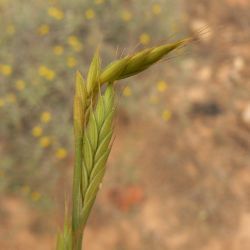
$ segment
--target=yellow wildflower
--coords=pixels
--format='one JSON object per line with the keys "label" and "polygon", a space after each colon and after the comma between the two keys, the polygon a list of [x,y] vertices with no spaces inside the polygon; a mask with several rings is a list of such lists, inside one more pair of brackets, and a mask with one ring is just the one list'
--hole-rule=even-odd
{"label": "yellow wildflower", "polygon": [[9,94],[7,94],[6,98],[6,102],[11,103],[16,103],[16,95],[11,93]]}
{"label": "yellow wildflower", "polygon": [[68,57],[67,60],[67,66],[70,68],[74,68],[76,66],[77,62],[77,61],[75,57]]}
{"label": "yellow wildflower", "polygon": [[0,98],[0,108],[5,106],[5,102],[4,99]]}
{"label": "yellow wildflower", "polygon": [[57,45],[59,46],[54,46],[53,51],[54,54],[60,56],[58,55],[62,55],[64,51],[64,50],[63,46],[61,46]]}
{"label": "yellow wildflower", "polygon": [[11,25],[7,25],[6,29],[6,33],[10,35],[11,35],[15,34],[16,30],[14,25],[10,24]]}
{"label": "yellow wildflower", "polygon": [[55,154],[56,158],[60,159],[64,159],[67,155],[68,154],[66,149],[64,148],[61,148],[57,149],[57,150]]}
{"label": "yellow wildflower", "polygon": [[53,70],[49,70],[45,76],[46,79],[49,80],[53,80],[54,79],[56,74],[55,73]]}
{"label": "yellow wildflower", "polygon": [[160,92],[165,92],[168,87],[167,83],[164,81],[159,81],[157,84],[157,90]]}
{"label": "yellow wildflower", "polygon": [[33,127],[32,131],[32,135],[35,137],[40,137],[42,135],[43,131],[43,130],[40,126],[37,126]]}
{"label": "yellow wildflower", "polygon": [[42,36],[47,35],[49,33],[50,29],[49,25],[45,24],[41,25],[38,29],[38,34]]}
{"label": "yellow wildflower", "polygon": [[56,74],[53,70],[50,69],[43,65],[41,65],[38,70],[39,75],[43,77],[48,80],[53,80],[55,78]]}
{"label": "yellow wildflower", "polygon": [[31,193],[31,199],[35,202],[40,200],[41,198],[41,193],[34,191]]}
{"label": "yellow wildflower", "polygon": [[90,20],[95,18],[95,11],[92,9],[90,8],[85,11],[85,16],[87,20]]}
{"label": "yellow wildflower", "polygon": [[162,8],[160,4],[153,4],[152,7],[152,12],[154,15],[158,15],[162,12]]}
{"label": "yellow wildflower", "polygon": [[49,123],[51,120],[51,113],[47,111],[46,111],[42,113],[40,117],[41,122],[45,123]]}
{"label": "yellow wildflower", "polygon": [[64,12],[58,8],[54,7],[50,7],[48,10],[48,15],[57,20],[62,20],[64,17]]}
{"label": "yellow wildflower", "polygon": [[75,44],[79,43],[79,41],[77,37],[73,35],[71,36],[69,36],[67,40],[67,41],[70,46],[74,46]]}
{"label": "yellow wildflower", "polygon": [[162,114],[162,119],[165,121],[169,121],[172,115],[170,111],[168,110],[164,110]]}
{"label": "yellow wildflower", "polygon": [[0,64],[0,73],[2,73],[2,75],[8,76],[12,74],[13,70],[11,65],[4,64]]}
{"label": "yellow wildflower", "polygon": [[98,5],[105,3],[104,2],[104,0],[95,0],[95,4]]}
{"label": "yellow wildflower", "polygon": [[132,89],[128,86],[126,86],[123,90],[123,95],[127,97],[132,95]]}
{"label": "yellow wildflower", "polygon": [[52,142],[51,138],[48,136],[44,136],[40,138],[39,143],[42,148],[46,148],[50,146]]}
{"label": "yellow wildflower", "polygon": [[132,13],[131,12],[127,10],[123,10],[121,14],[121,17],[123,21],[127,22],[131,21],[132,17]]}
{"label": "yellow wildflower", "polygon": [[148,35],[150,34],[144,33],[140,35],[140,43],[144,45],[148,45],[151,39],[152,38]]}
{"label": "yellow wildflower", "polygon": [[17,80],[15,84],[15,86],[18,91],[22,91],[25,87],[25,82],[22,80]]}
{"label": "yellow wildflower", "polygon": [[69,36],[67,41],[70,46],[76,51],[78,52],[81,51],[81,50],[83,46],[79,40],[76,36]]}

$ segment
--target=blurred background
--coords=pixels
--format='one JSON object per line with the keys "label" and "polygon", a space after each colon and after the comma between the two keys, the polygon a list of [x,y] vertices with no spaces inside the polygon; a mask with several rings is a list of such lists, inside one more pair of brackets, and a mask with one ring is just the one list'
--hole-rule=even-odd
{"label": "blurred background", "polygon": [[140,49],[173,41],[189,36],[195,36],[200,41],[169,55],[166,61],[137,76],[117,83],[119,98],[115,132],[116,136],[105,179],[87,227],[84,244],[88,250],[159,250],[250,250],[250,68],[250,0],[190,0],[42,0],[0,0],[0,199],[0,248],[6,250],[43,249],[55,249],[55,236],[63,222],[65,201],[70,202],[72,172],[74,156],[73,148],[72,105],[75,72],[78,68],[85,76],[92,56],[97,46],[101,46],[103,65],[123,55],[135,52]]}

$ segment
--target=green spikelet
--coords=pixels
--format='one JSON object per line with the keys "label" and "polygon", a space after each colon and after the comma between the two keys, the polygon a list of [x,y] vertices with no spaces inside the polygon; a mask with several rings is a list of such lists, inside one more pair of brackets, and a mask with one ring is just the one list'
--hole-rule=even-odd
{"label": "green spikelet", "polygon": [[82,202],[81,185],[82,181],[81,179],[82,157],[82,146],[83,136],[84,130],[83,132],[85,117],[85,111],[87,103],[86,104],[87,96],[87,92],[85,83],[83,78],[79,71],[76,76],[76,82],[74,102],[74,122],[75,144],[75,163],[73,180],[72,205],[72,233],[74,249],[78,249],[75,246],[76,244],[79,250],[80,248],[82,237],[76,237],[76,233],[79,229],[79,219],[82,207]]}
{"label": "green spikelet", "polygon": [[99,83],[99,76],[100,72],[101,62],[98,49],[96,52],[94,56],[91,64],[89,70],[87,80],[87,92],[90,93],[96,88],[98,83]]}
{"label": "green spikelet", "polygon": [[100,76],[100,83],[114,82],[115,80],[119,79],[120,76],[123,72],[127,66],[130,59],[129,57],[125,57],[125,58],[115,61],[108,65],[103,71]]}
{"label": "green spikelet", "polygon": [[84,224],[85,224],[90,212],[90,210],[95,200],[98,190],[103,178],[105,171],[105,165],[109,155],[110,151],[110,142],[112,137],[113,131],[112,125],[113,121],[114,111],[114,94],[113,87],[110,83],[105,91],[104,95],[99,95],[95,109],[91,108],[90,113],[88,125],[85,131],[83,141],[83,153],[82,176],[82,180],[87,181],[82,186],[83,203],[82,218]]}
{"label": "green spikelet", "polygon": [[84,115],[84,111],[86,107],[87,93],[86,87],[84,81],[84,80],[80,72],[78,71],[76,74],[76,85],[75,89],[74,106],[74,127],[75,137],[77,138],[82,137],[83,133]]}
{"label": "green spikelet", "polygon": [[147,49],[139,53],[132,57],[131,58],[127,67],[125,71],[121,74],[119,79],[123,79],[137,74],[145,70],[160,60],[166,55],[170,53],[172,51],[183,45],[186,41],[187,40],[182,40],[180,41],[175,43],[169,44],[164,45],[150,49]]}
{"label": "green spikelet", "polygon": [[[83,232],[92,207],[96,198],[101,183],[106,170],[105,166],[111,149],[111,143],[113,132],[114,104],[114,89],[113,82],[117,80],[129,77],[137,74],[145,70],[160,60],[166,55],[172,51],[190,42],[193,38],[188,38],[173,43],[147,49],[133,55],[125,57],[110,64],[103,70],[101,70],[101,60],[97,49],[89,69],[86,84],[80,72],[76,73],[76,85],[74,101],[74,116],[75,152],[75,161],[73,181],[72,204],[72,209],[71,226],[67,219],[65,219],[64,231],[58,234],[57,243],[57,250],[82,250],[82,244]],[[104,90],[104,94],[101,94],[100,86],[109,83]]]}
{"label": "green spikelet", "polygon": [[151,48],[152,49],[146,49],[140,52],[139,52],[132,56],[127,56],[124,58],[116,61],[107,66],[103,71],[100,76],[100,84],[104,83],[112,81],[112,82],[118,80],[126,78],[137,74],[145,70],[160,60],[172,51],[188,43],[193,39],[187,38],[173,43]]}
{"label": "green spikelet", "polygon": [[83,78],[83,77],[79,71],[77,71],[76,76],[76,81],[75,96],[78,96],[80,99],[83,105],[84,107],[85,105],[85,104],[87,96],[87,90],[85,82]]}

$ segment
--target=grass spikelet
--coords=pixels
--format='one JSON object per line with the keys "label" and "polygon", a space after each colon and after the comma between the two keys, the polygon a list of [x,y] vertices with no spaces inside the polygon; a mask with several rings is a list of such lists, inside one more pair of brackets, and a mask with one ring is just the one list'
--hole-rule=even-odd
{"label": "grass spikelet", "polygon": [[83,78],[83,77],[79,71],[77,71],[76,76],[76,83],[75,96],[78,96],[80,99],[83,105],[84,106],[85,106],[85,102],[87,97],[87,91],[85,82]]}
{"label": "grass spikelet", "polygon": [[167,44],[149,49],[146,49],[140,52],[139,52],[132,56],[127,56],[124,58],[116,61],[107,66],[103,71],[100,76],[100,82],[101,84],[112,81],[111,82],[129,77],[137,74],[143,71],[160,60],[172,51],[190,42],[193,38],[187,38],[173,43]]}
{"label": "grass spikelet", "polygon": [[96,85],[99,81],[99,76],[100,72],[101,62],[98,49],[97,49],[92,61],[92,62],[89,69],[87,80],[87,92],[90,93],[95,89]]}
{"label": "grass spikelet", "polygon": [[75,96],[74,101],[74,130],[76,138],[82,137],[83,131],[84,117],[83,110],[84,112],[83,106],[81,100],[78,96]]}
{"label": "grass spikelet", "polygon": [[115,61],[108,65],[103,71],[100,76],[100,83],[114,82],[115,80],[119,79],[120,76],[123,72],[127,66],[129,62],[130,58],[129,57],[125,57],[125,58],[118,60]]}
{"label": "grass spikelet", "polygon": [[[101,70],[101,61],[97,50],[90,66],[86,84],[80,72],[76,73],[76,87],[74,101],[74,120],[75,142],[75,161],[73,181],[72,208],[72,217],[71,226],[67,223],[64,227],[64,231],[58,235],[57,246],[57,250],[82,250],[82,242],[83,232],[91,210],[96,198],[101,183],[106,170],[105,166],[111,149],[111,142],[113,134],[114,102],[114,89],[113,82],[117,80],[129,77],[138,74],[160,60],[166,55],[172,51],[188,43],[192,39],[184,39],[172,44],[168,44],[144,50],[131,56],[127,56],[110,64],[103,70]],[[102,95],[100,86],[106,84],[104,90]]]}
{"label": "grass spikelet", "polygon": [[113,87],[110,83],[105,91],[104,95],[99,95],[97,103],[95,110],[92,108],[90,112],[90,116],[88,126],[87,126],[83,140],[83,158],[82,175],[82,179],[88,179],[88,185],[82,185],[83,205],[84,223],[85,223],[95,198],[103,177],[105,170],[105,166],[110,150],[110,142],[112,137],[113,131],[112,124],[114,113],[114,96]]}
{"label": "grass spikelet", "polygon": [[84,111],[86,107],[87,104],[86,103],[87,93],[86,88],[83,77],[82,76],[80,72],[78,71],[76,74],[76,85],[75,89],[74,106],[74,129],[76,138],[82,137],[83,133],[84,115]]}

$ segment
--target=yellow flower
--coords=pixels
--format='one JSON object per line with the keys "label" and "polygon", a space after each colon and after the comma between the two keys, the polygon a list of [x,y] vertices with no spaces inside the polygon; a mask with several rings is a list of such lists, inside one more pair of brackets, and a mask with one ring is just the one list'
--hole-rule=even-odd
{"label": "yellow flower", "polygon": [[90,8],[85,11],[85,16],[87,20],[90,20],[95,18],[95,11],[92,9]]}
{"label": "yellow flower", "polygon": [[158,15],[162,12],[162,8],[160,4],[153,4],[152,9],[152,11],[154,15]]}
{"label": "yellow flower", "polygon": [[150,34],[144,33],[140,35],[140,43],[144,45],[148,45],[151,39],[152,38],[148,35]]}
{"label": "yellow flower", "polygon": [[0,98],[0,108],[5,106],[5,102],[4,99]]}
{"label": "yellow flower", "polygon": [[50,69],[43,65],[41,65],[38,70],[39,75],[43,77],[48,80],[53,80],[55,78],[56,74],[53,70]]}
{"label": "yellow flower", "polygon": [[16,103],[16,95],[11,93],[7,95],[6,98],[6,102],[11,103]]}
{"label": "yellow flower", "polygon": [[38,34],[42,36],[47,35],[49,33],[50,29],[49,25],[45,24],[41,25],[38,29]]}
{"label": "yellow flower", "polygon": [[79,43],[79,41],[77,37],[72,35],[73,36],[69,36],[67,40],[67,41],[70,46],[74,46],[75,44]]}
{"label": "yellow flower", "polygon": [[40,126],[37,126],[33,127],[32,131],[32,135],[35,137],[40,137],[42,135],[43,131],[43,130]]}
{"label": "yellow flower", "polygon": [[123,10],[121,14],[121,17],[123,21],[127,22],[131,21],[132,17],[132,13],[131,12],[127,10]]}
{"label": "yellow flower", "polygon": [[49,80],[53,80],[54,79],[56,74],[55,73],[53,70],[49,70],[45,76],[46,79]]}
{"label": "yellow flower", "polygon": [[0,64],[0,73],[2,73],[2,75],[8,76],[12,74],[13,70],[11,65],[4,64]]}
{"label": "yellow flower", "polygon": [[162,115],[162,119],[165,121],[169,121],[172,115],[170,111],[168,110],[164,110],[166,111],[163,111]]}
{"label": "yellow flower", "polygon": [[25,82],[22,80],[17,80],[15,84],[15,86],[18,91],[22,91],[25,87]]}
{"label": "yellow flower", "polygon": [[55,7],[50,7],[48,10],[48,15],[57,20],[62,20],[64,18],[64,14],[63,11]]}
{"label": "yellow flower", "polygon": [[104,0],[95,0],[95,4],[98,5],[105,3],[104,2]]}
{"label": "yellow flower", "polygon": [[76,51],[78,52],[81,51],[83,46],[79,40],[76,36],[69,36],[67,41],[70,46]]}
{"label": "yellow flower", "polygon": [[128,86],[126,86],[123,91],[123,95],[127,97],[132,95],[132,89]]}
{"label": "yellow flower", "polygon": [[76,66],[77,62],[76,58],[72,57],[68,57],[67,60],[67,66],[70,68],[74,68]]}
{"label": "yellow flower", "polygon": [[164,81],[159,81],[157,84],[157,90],[160,92],[165,92],[168,87],[167,83]]}
{"label": "yellow flower", "polygon": [[54,54],[60,56],[58,55],[62,55],[64,51],[64,50],[63,46],[61,46],[57,45],[59,46],[54,46],[53,51]]}
{"label": "yellow flower", "polygon": [[35,202],[40,200],[41,198],[41,193],[34,191],[31,193],[31,199]]}
{"label": "yellow flower", "polygon": [[42,113],[40,117],[41,122],[45,123],[49,123],[51,120],[51,113],[46,111]]}
{"label": "yellow flower", "polygon": [[11,25],[7,25],[6,29],[6,33],[10,35],[11,35],[15,34],[16,30],[14,25],[10,24]]}
{"label": "yellow flower", "polygon": [[39,143],[42,148],[46,148],[50,146],[52,142],[51,138],[48,136],[44,136],[40,138]]}
{"label": "yellow flower", "polygon": [[60,159],[64,159],[67,155],[68,154],[66,149],[64,148],[61,148],[57,149],[57,150],[55,154],[56,158]]}

